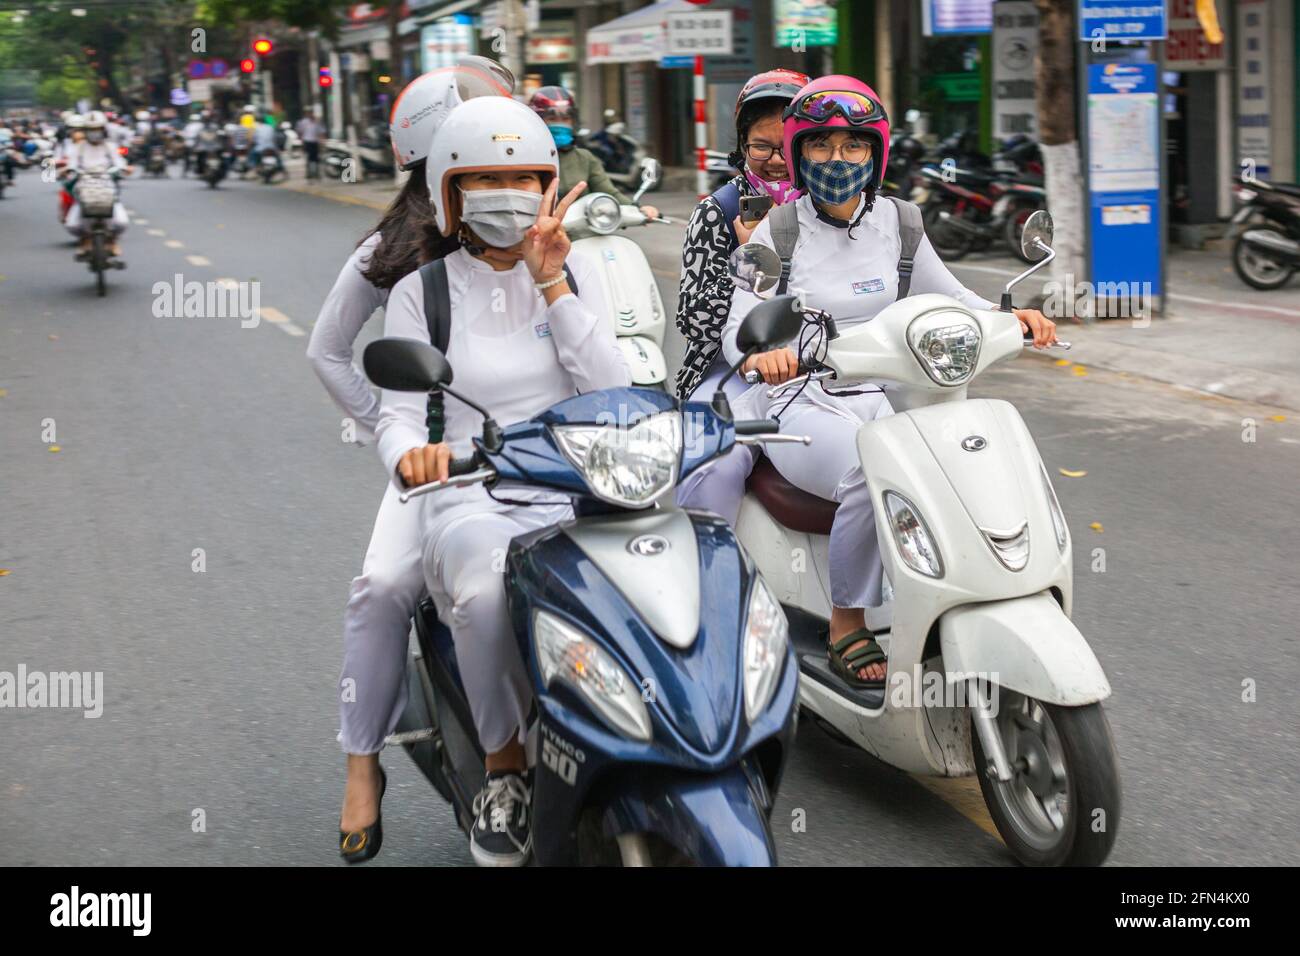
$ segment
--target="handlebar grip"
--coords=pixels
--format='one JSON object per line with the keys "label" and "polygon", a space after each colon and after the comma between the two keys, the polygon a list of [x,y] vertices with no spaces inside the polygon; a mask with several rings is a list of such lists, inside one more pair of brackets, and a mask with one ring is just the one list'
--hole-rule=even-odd
{"label": "handlebar grip", "polygon": [[756,435],[778,433],[780,425],[775,419],[761,419],[757,420],[738,421],[734,425],[734,430],[737,435]]}
{"label": "handlebar grip", "polygon": [[476,452],[462,458],[453,458],[449,464],[449,477],[456,477],[471,473],[479,468],[480,464],[478,453]]}

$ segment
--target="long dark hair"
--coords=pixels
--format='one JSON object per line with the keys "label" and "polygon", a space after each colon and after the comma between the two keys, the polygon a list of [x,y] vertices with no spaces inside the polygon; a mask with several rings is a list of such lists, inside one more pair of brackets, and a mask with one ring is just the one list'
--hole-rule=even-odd
{"label": "long dark hair", "polygon": [[377,233],[382,237],[369,258],[363,277],[377,288],[390,289],[402,278],[418,269],[421,264],[443,257],[458,247],[456,239],[443,237],[436,226],[424,173],[424,163],[412,167],[411,174],[376,226],[367,232],[358,245]]}
{"label": "long dark hair", "polygon": [[783,99],[766,98],[748,102],[743,106],[737,119],[737,141],[735,149],[728,155],[728,161],[734,168],[743,172],[747,158],[744,151],[744,146],[750,132],[756,124],[773,116],[780,116],[789,102]]}

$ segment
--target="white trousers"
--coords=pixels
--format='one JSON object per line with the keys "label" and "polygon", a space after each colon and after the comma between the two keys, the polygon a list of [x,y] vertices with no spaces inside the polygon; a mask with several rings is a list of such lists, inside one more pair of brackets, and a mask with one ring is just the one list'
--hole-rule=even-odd
{"label": "white trousers", "polygon": [[828,397],[817,384],[812,384],[782,412],[788,396],[779,396],[768,403],[767,412],[781,414],[781,432],[812,436],[812,446],[776,443],[765,446],[765,453],[786,480],[811,494],[840,503],[830,533],[829,556],[832,604],[842,608],[860,608],[880,606],[883,571],[878,545],[873,504],[861,467],[855,437],[862,424],[894,414],[883,393],[874,391],[851,397]]}

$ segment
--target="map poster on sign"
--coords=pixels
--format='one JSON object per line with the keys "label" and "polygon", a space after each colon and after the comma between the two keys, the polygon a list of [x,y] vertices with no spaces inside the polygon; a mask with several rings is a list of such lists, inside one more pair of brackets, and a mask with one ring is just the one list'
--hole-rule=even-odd
{"label": "map poster on sign", "polygon": [[1237,0],[1237,22],[1239,67],[1236,72],[1239,173],[1261,179],[1268,179],[1271,171],[1271,160],[1269,58],[1269,13],[1267,0]]}
{"label": "map poster on sign", "polygon": [[1161,294],[1160,120],[1157,65],[1149,63],[1089,64],[1087,110],[1090,217],[1090,274],[1100,297],[1128,297],[1130,301],[1144,301]]}
{"label": "map poster on sign", "polygon": [[1017,134],[1037,135],[1037,111],[1035,77],[1035,62],[1038,32],[1038,14],[1033,0],[1000,0],[994,7],[993,55],[994,135],[1001,139]]}

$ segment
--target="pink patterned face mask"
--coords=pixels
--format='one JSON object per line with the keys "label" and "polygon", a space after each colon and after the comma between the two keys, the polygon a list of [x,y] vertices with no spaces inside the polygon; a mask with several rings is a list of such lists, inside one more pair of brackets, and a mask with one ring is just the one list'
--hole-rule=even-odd
{"label": "pink patterned face mask", "polygon": [[772,182],[764,180],[756,175],[746,167],[744,172],[747,179],[754,188],[770,196],[776,205],[781,205],[793,201],[799,197],[800,191],[793,188],[790,180],[783,180]]}

